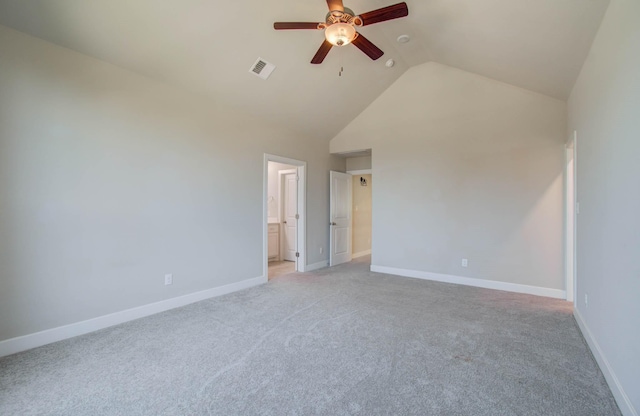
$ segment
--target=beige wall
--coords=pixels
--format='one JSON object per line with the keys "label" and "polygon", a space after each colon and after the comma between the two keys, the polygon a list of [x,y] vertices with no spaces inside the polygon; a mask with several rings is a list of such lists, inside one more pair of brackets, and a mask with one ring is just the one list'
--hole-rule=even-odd
{"label": "beige wall", "polygon": [[[307,264],[327,260],[329,205],[329,169],[344,170],[344,160],[329,155],[327,142],[312,140],[261,119],[246,116],[222,104],[163,84],[103,62],[0,26],[0,341],[256,277],[263,275],[263,162],[264,152],[307,161]],[[164,286],[164,273],[173,273],[174,285]]]}
{"label": "beige wall", "polygon": [[[353,175],[352,191],[353,195],[352,199],[353,209],[352,217],[353,221],[352,251],[354,255],[362,254],[371,250],[372,213],[372,174],[365,174],[363,175]],[[361,186],[361,178],[365,178],[367,186]]]}
{"label": "beige wall", "polygon": [[346,167],[347,171],[367,170],[371,169],[371,156],[359,156],[361,157],[346,158]]}
{"label": "beige wall", "polygon": [[[565,285],[563,274],[563,169],[566,132],[566,104],[561,101],[443,65],[428,63],[410,69],[330,142],[331,151],[336,153],[371,148],[376,191],[373,196],[372,264],[384,267],[489,280],[554,289],[561,295]],[[461,258],[469,259],[469,268],[461,267]]]}
{"label": "beige wall", "polygon": [[569,100],[569,131],[577,130],[577,199],[581,205],[577,221],[577,282],[576,315],[623,413],[628,416],[640,414],[640,333],[638,329],[640,321],[640,268],[638,261],[640,250],[640,75],[640,2],[633,0],[612,0]]}

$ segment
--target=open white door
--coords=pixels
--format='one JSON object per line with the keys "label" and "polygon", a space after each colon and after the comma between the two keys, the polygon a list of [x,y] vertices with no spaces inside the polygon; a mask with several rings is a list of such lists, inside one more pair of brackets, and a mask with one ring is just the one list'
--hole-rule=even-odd
{"label": "open white door", "polygon": [[283,259],[287,261],[296,261],[297,243],[297,226],[298,218],[297,197],[298,177],[297,173],[289,173],[283,176],[284,193],[283,198],[284,202],[283,207],[283,231],[284,241]]}
{"label": "open white door", "polygon": [[351,239],[352,231],[352,220],[351,216],[352,204],[352,176],[348,174],[332,171],[330,173],[330,266],[332,266],[351,261],[352,257]]}

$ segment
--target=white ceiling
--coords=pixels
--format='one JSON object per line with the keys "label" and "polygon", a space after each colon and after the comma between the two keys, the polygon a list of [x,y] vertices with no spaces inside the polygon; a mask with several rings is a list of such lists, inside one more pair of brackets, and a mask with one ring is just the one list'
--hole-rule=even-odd
{"label": "white ceiling", "polygon": [[[309,63],[324,38],[321,31],[274,31],[273,21],[322,21],[327,11],[325,0],[188,0],[172,1],[150,0],[0,0],[0,24],[4,25],[142,74],[180,86],[310,135],[327,140],[333,137],[411,66],[434,61],[562,99],[568,97],[610,0],[408,0],[409,17],[364,27],[359,30],[386,53],[375,63],[352,45],[332,50],[321,66]],[[398,0],[345,0],[345,5],[358,14],[392,4]],[[259,56],[278,66],[269,80],[263,81],[247,71]],[[405,45],[394,41],[400,34],[409,34],[412,40]],[[397,64],[389,70],[384,63],[392,57]],[[345,72],[338,76],[341,66]]]}

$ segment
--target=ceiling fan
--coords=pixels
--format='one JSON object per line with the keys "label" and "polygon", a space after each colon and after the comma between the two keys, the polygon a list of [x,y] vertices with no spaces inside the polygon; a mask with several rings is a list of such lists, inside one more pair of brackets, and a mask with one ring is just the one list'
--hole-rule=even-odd
{"label": "ceiling fan", "polygon": [[379,58],[385,53],[363,36],[356,31],[356,27],[360,27],[407,16],[408,12],[407,4],[403,2],[393,5],[358,15],[348,8],[344,7],[342,0],[327,0],[329,11],[324,22],[319,23],[311,22],[274,22],[274,30],[316,29],[325,31],[325,40],[311,61],[312,64],[321,64],[333,46],[342,46],[352,43],[374,61]]}

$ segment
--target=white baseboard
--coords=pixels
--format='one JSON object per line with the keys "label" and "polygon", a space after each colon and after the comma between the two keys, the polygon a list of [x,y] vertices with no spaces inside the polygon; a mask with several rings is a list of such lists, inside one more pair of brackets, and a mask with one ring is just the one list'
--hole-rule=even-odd
{"label": "white baseboard", "polygon": [[371,253],[371,249],[367,250],[352,254],[352,258],[357,258],[372,254]]}
{"label": "white baseboard", "polygon": [[0,357],[12,354],[88,333],[126,322],[162,312],[210,298],[216,297],[266,283],[267,279],[263,275],[255,278],[248,279],[238,282],[185,295],[141,306],[83,321],[35,333],[0,341]]}
{"label": "white baseboard", "polygon": [[306,266],[305,271],[307,271],[307,272],[316,270],[327,267],[329,263],[327,259],[323,261],[312,264]]}
{"label": "white baseboard", "polygon": [[562,299],[566,299],[566,292],[563,290],[532,286],[505,282],[480,279],[451,275],[412,270],[395,268],[375,265],[371,265],[370,271],[376,272],[435,281],[449,283],[506,291],[548,297]]}
{"label": "white baseboard", "polygon": [[604,355],[597,342],[581,315],[578,309],[574,307],[574,317],[586,341],[602,372],[623,415],[628,416],[638,416],[638,412],[636,411],[605,356]]}

